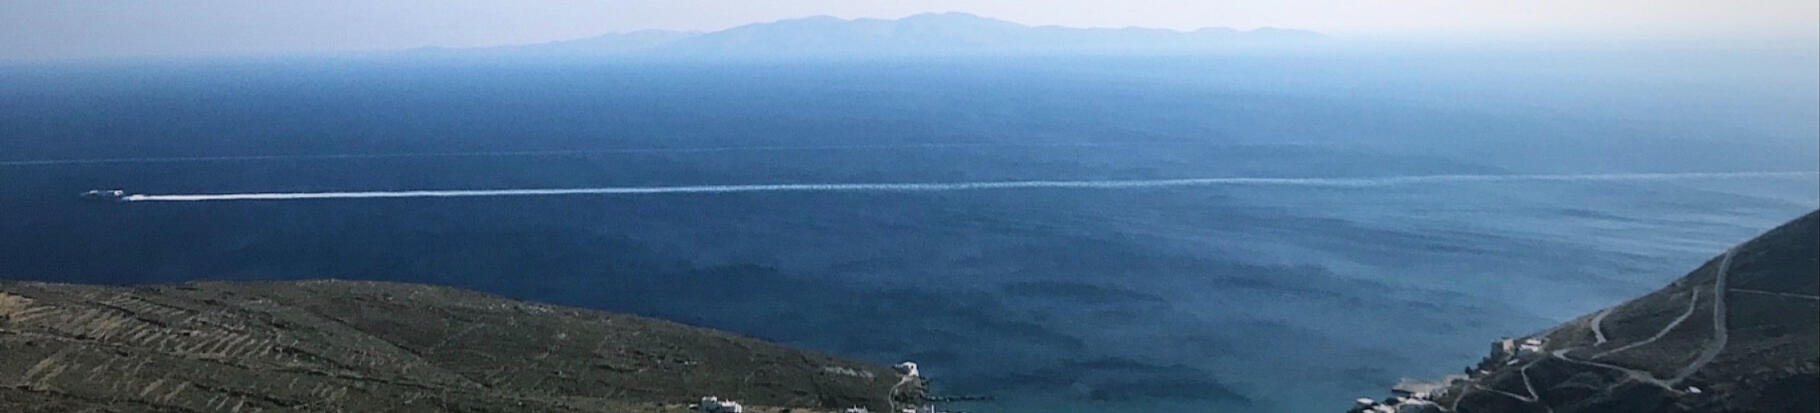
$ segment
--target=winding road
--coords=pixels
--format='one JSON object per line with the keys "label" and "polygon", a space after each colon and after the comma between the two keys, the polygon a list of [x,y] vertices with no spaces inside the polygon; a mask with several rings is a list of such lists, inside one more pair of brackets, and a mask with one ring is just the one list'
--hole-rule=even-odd
{"label": "winding road", "polygon": [[[1725,252],[1718,263],[1711,291],[1713,299],[1713,334],[1695,360],[1678,370],[1673,377],[1666,379],[1658,378],[1651,372],[1598,361],[1602,357],[1653,343],[1665,336],[1692,316],[1698,309],[1700,290],[1693,290],[1686,311],[1649,338],[1599,353],[1585,359],[1572,357],[1568,353],[1577,350],[1592,349],[1609,341],[1602,328],[1603,320],[1618,307],[1601,310],[1587,323],[1595,338],[1595,344],[1546,351],[1547,357],[1539,357],[1522,365],[1517,371],[1530,396],[1525,396],[1487,387],[1475,382],[1466,388],[1445,411],[1452,412],[1458,411],[1459,401],[1474,389],[1508,397],[1525,403],[1541,405],[1546,411],[1553,411],[1536,390],[1528,374],[1528,369],[1543,360],[1555,359],[1574,364],[1613,370],[1623,373],[1627,380],[1650,384],[1674,393],[1682,393],[1679,384],[1701,370],[1724,350],[1729,340],[1726,295],[1730,291],[1727,286],[1732,260],[1738,249],[1734,248]],[[1741,292],[1792,296],[1796,298],[1820,300],[1820,297],[1749,290],[1737,290]]]}
{"label": "winding road", "polygon": [[1678,372],[1671,382],[1678,383],[1697,372],[1723,351],[1729,340],[1729,332],[1727,326],[1727,309],[1726,298],[1728,290],[1726,286],[1731,262],[1736,252],[1736,247],[1725,253],[1718,268],[1714,283],[1714,302],[1713,321],[1714,331],[1712,339],[1696,360]]}
{"label": "winding road", "polygon": [[1667,335],[1670,332],[1688,319],[1696,312],[1698,305],[1699,291],[1695,290],[1691,295],[1688,309],[1686,311],[1656,333],[1656,334],[1645,340],[1631,343],[1620,347],[1595,354],[1589,359],[1599,359],[1609,355],[1638,347],[1652,343]]}
{"label": "winding road", "polygon": [[1618,307],[1613,306],[1605,309],[1596,314],[1590,322],[1590,327],[1595,335],[1595,346],[1607,342],[1607,339],[1602,328],[1604,318]]}

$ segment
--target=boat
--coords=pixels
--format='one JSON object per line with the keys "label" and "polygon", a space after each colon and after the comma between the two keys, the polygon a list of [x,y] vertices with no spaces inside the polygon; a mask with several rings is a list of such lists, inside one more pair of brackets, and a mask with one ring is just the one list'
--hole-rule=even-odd
{"label": "boat", "polygon": [[89,201],[101,201],[124,202],[127,195],[124,190],[119,189],[101,190],[89,190],[78,195],[81,199]]}

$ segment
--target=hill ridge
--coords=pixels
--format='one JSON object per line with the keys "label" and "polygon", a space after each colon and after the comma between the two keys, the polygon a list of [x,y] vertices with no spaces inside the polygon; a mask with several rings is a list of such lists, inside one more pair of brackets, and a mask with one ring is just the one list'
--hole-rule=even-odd
{"label": "hill ridge", "polygon": [[[1526,337],[1499,339],[1482,362],[1438,383],[1407,382],[1399,385],[1397,393],[1409,399],[1387,399],[1397,412],[1603,412],[1608,411],[1709,412],[1729,411],[1792,412],[1820,410],[1820,397],[1811,392],[1820,382],[1820,253],[1820,211],[1814,211],[1724,251],[1696,269],[1659,290]],[[1372,403],[1361,403],[1353,411],[1372,411]]]}
{"label": "hill ridge", "polygon": [[[694,399],[712,394],[759,406],[833,410],[856,405],[886,412],[900,376],[890,368],[785,347],[729,333],[649,318],[512,300],[489,294],[436,286],[370,281],[315,280],[290,282],[209,282],[131,287],[78,285],[36,282],[0,282],[0,407],[0,411],[58,411],[96,408],[126,411],[249,411],[262,410],[650,412],[681,411]],[[914,402],[920,391],[910,391],[897,401]]]}

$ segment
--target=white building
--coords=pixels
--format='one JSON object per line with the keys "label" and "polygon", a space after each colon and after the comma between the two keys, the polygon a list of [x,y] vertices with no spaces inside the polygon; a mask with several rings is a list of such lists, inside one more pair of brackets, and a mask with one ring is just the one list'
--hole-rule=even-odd
{"label": "white building", "polygon": [[704,413],[743,413],[743,406],[736,402],[729,400],[720,400],[718,397],[712,396],[701,398],[700,403],[696,406],[698,411]]}

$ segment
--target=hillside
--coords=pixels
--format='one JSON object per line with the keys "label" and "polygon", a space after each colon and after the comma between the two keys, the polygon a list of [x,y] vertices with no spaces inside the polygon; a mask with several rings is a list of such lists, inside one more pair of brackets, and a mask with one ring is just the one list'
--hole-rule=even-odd
{"label": "hillside", "polygon": [[301,411],[632,412],[682,411],[689,402],[713,394],[764,408],[747,411],[787,411],[783,407],[828,411],[855,405],[886,412],[899,376],[889,368],[781,347],[736,335],[646,318],[522,302],[480,293],[424,285],[326,280],[297,282],[208,282],[158,286],[120,287],[0,281],[0,412],[99,411],[159,412],[297,410]]}
{"label": "hillside", "polygon": [[1820,338],[1820,211],[1811,213],[1728,250],[1666,287],[1646,295],[1576,319],[1534,335],[1494,343],[1492,354],[1464,375],[1431,390],[1418,382],[1401,386],[1434,402],[1405,403],[1404,411],[1513,412],[1812,412],[1820,409]]}

